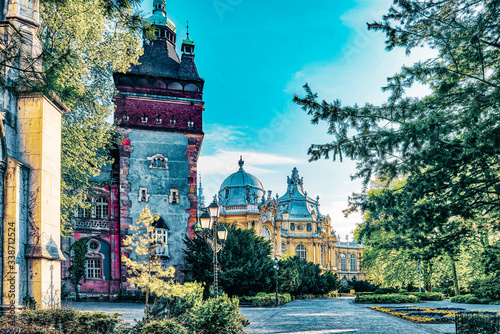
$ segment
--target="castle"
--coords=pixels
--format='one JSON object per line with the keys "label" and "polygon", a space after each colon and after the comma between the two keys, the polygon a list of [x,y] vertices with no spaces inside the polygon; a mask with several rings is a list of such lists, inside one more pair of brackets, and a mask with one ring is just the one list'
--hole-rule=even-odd
{"label": "castle", "polygon": [[[177,38],[176,26],[167,16],[165,0],[154,0],[153,13],[149,20],[156,29],[156,39],[144,42],[144,53],[139,60],[139,65],[133,66],[126,74],[114,74],[115,85],[118,93],[115,99],[116,107],[114,118],[122,139],[116,150],[113,165],[107,166],[95,180],[103,185],[92,190],[95,196],[88,196],[87,201],[92,204],[92,210],[80,209],[73,219],[73,237],[64,239],[63,246],[66,251],[75,240],[85,237],[89,239],[86,266],[86,281],[80,286],[80,293],[85,296],[114,296],[132,291],[126,282],[127,271],[121,260],[121,254],[131,256],[122,244],[123,239],[144,209],[148,206],[154,214],[159,214],[160,219],[155,225],[156,235],[163,245],[156,250],[165,267],[173,266],[182,270],[183,262],[183,237],[194,236],[194,228],[197,222],[197,162],[204,135],[202,125],[204,80],[199,76],[195,61],[195,43],[187,36],[181,43],[181,58],[176,51]],[[70,261],[65,261],[62,267],[62,275],[70,290],[74,289],[67,279]],[[182,273],[177,269],[176,279],[182,280]]]}
{"label": "castle", "polygon": [[[132,66],[127,73],[113,75],[118,94],[115,99],[116,107],[114,118],[122,141],[116,149],[113,166],[107,166],[95,180],[98,185],[87,198],[92,209],[81,209],[74,214],[72,238],[63,238],[63,250],[68,251],[71,244],[84,237],[89,240],[86,261],[86,280],[79,288],[82,296],[111,298],[136,291],[126,283],[127,269],[121,262],[121,255],[134,256],[123,245],[123,240],[146,206],[161,217],[155,225],[155,235],[162,246],[155,249],[164,267],[176,267],[176,279],[182,281],[182,270],[184,263],[184,237],[194,237],[199,211],[198,202],[203,202],[203,196],[197,197],[197,162],[204,135],[202,117],[204,109],[203,95],[204,81],[199,75],[195,62],[195,44],[188,35],[181,43],[181,57],[176,50],[177,41],[176,26],[167,16],[165,0],[155,0],[150,21],[156,29],[156,39],[144,42],[144,53],[139,60],[139,65]],[[239,170],[224,181],[218,194],[222,221],[244,228],[253,228],[259,235],[273,240],[275,256],[294,253],[302,258],[320,265],[322,270],[337,272],[342,279],[366,279],[360,268],[361,245],[340,242],[332,227],[330,217],[320,214],[319,199],[311,199],[303,189],[303,181],[295,168],[288,179],[286,192],[275,200],[276,209],[272,217],[263,214],[266,206],[273,201],[269,192],[267,199],[261,181],[243,170],[244,162],[240,159]],[[62,267],[62,277],[71,292],[75,290],[68,280],[70,261],[64,261]]]}
{"label": "castle", "polygon": [[[228,176],[221,185],[218,195],[218,202],[221,207],[220,214],[220,221],[246,229],[254,229],[258,235],[270,240],[273,246],[273,255],[279,258],[283,255],[294,254],[305,260],[318,264],[323,271],[331,271],[335,273],[346,283],[347,280],[363,280],[367,278],[360,267],[360,263],[363,247],[355,242],[342,242],[333,229],[329,215],[323,215],[320,211],[319,197],[312,199],[304,189],[304,180],[299,175],[297,168],[293,168],[291,176],[287,177],[286,190],[282,196],[277,195],[273,199],[271,190],[266,193],[262,184],[259,179],[244,170],[244,160],[240,158],[238,171]],[[201,194],[199,202],[203,201],[203,195]]]}

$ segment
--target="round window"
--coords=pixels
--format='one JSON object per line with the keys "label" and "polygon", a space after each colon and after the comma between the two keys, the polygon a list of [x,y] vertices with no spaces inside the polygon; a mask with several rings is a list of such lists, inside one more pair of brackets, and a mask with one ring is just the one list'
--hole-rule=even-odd
{"label": "round window", "polygon": [[297,229],[301,231],[302,230],[305,228],[301,225],[299,225],[298,224]]}
{"label": "round window", "polygon": [[97,252],[100,248],[101,247],[100,243],[96,240],[90,240],[88,246],[89,250],[93,252]]}

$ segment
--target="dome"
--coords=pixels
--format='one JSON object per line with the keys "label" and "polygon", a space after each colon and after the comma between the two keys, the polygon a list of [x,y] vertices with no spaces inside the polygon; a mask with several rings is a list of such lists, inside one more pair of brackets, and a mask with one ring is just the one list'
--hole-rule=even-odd
{"label": "dome", "polygon": [[219,203],[225,206],[245,206],[249,204],[256,204],[261,200],[264,193],[264,189],[261,182],[254,176],[244,171],[243,167],[244,163],[241,157],[238,163],[240,167],[238,171],[227,177],[222,184],[219,193]]}

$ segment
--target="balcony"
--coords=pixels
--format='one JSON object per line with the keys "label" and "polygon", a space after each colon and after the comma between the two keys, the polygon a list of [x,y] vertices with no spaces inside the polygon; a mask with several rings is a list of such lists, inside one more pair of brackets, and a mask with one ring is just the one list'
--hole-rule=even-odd
{"label": "balcony", "polygon": [[73,220],[73,228],[77,230],[89,230],[110,231],[111,221],[107,219],[98,219],[88,218],[90,219]]}

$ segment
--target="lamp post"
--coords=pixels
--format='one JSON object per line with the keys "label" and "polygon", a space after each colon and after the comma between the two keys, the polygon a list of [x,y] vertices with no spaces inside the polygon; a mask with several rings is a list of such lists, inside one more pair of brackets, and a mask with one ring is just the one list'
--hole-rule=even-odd
{"label": "lamp post", "polygon": [[[217,299],[219,294],[218,287],[218,266],[217,253],[222,249],[227,238],[228,231],[224,226],[219,224],[219,218],[220,210],[215,195],[214,200],[208,207],[208,212],[204,212],[200,217],[200,223],[202,228],[204,232],[203,234],[205,238],[210,246],[213,252],[214,290]],[[218,243],[220,239],[221,243]]]}
{"label": "lamp post", "polygon": [[278,305],[278,271],[279,269],[278,258],[276,255],[274,259],[274,263],[273,267],[275,271],[276,290],[275,300],[276,308]]}
{"label": "lamp post", "polygon": [[259,208],[261,215],[260,219],[262,223],[263,222],[269,221],[272,223],[274,231],[273,235],[274,253],[274,262],[273,267],[275,271],[276,288],[275,303],[278,307],[278,272],[279,268],[278,261],[279,261],[278,254],[278,229],[276,219],[276,215],[279,209],[277,201],[271,198],[269,194],[269,199],[264,203]]}

